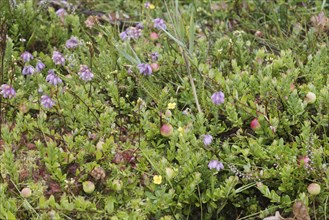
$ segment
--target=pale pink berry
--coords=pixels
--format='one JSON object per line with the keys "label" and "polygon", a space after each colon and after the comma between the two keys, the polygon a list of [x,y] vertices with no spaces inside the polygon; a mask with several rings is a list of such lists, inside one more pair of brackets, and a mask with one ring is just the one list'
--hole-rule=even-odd
{"label": "pale pink berry", "polygon": [[150,65],[152,69],[153,72],[157,72],[160,68],[159,64],[157,63],[151,63]]}
{"label": "pale pink berry", "polygon": [[22,189],[21,194],[22,197],[27,198],[31,196],[32,194],[32,192],[30,188],[26,187]]}
{"label": "pale pink berry", "polygon": [[315,183],[311,183],[311,185],[310,183],[307,189],[308,191],[311,195],[316,195],[320,194],[321,190],[321,188],[319,184]]}
{"label": "pale pink berry", "polygon": [[170,136],[173,134],[173,127],[169,124],[166,124],[162,125],[162,126],[160,130],[161,135],[165,137],[169,137]]}
{"label": "pale pink berry", "polygon": [[150,34],[150,38],[153,42],[154,41],[159,39],[159,35],[155,32],[151,32]]}

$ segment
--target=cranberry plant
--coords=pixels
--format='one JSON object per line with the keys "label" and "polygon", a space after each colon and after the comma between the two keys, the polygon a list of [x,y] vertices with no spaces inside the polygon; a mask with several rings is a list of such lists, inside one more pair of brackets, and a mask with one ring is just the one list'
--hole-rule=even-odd
{"label": "cranberry plant", "polygon": [[0,8],[0,85],[0,172],[0,219],[245,219],[327,219],[329,194],[328,145],[329,128],[328,55],[328,4],[310,1],[266,2],[249,0],[212,2],[208,1],[156,1],[152,2],[128,1],[41,1],[31,0],[7,1]]}

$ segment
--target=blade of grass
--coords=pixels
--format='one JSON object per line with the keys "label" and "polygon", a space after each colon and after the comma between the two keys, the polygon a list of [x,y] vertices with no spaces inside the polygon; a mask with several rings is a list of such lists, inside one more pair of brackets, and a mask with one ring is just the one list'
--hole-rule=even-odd
{"label": "blade of grass", "polygon": [[324,210],[325,216],[324,215],[325,219],[326,220],[327,220],[327,210],[326,210],[328,206],[328,200],[329,196],[327,196],[325,202]]}
{"label": "blade of grass", "polygon": [[189,51],[190,55],[192,55],[194,50],[194,46],[195,34],[195,25],[193,16],[193,12],[190,19],[189,34]]}
{"label": "blade of grass", "polygon": [[129,47],[133,53],[135,57],[135,60],[139,63],[137,64],[141,63],[141,61],[138,57],[134,50],[129,43]]}
{"label": "blade of grass", "polygon": [[140,60],[137,60],[130,55],[124,50],[121,48],[117,46],[115,46],[119,53],[132,63],[136,65],[140,63]]}
{"label": "blade of grass", "polygon": [[173,40],[180,46],[184,48],[185,48],[187,47],[183,44],[185,43],[183,43],[171,34],[167,31],[163,29],[164,32]]}

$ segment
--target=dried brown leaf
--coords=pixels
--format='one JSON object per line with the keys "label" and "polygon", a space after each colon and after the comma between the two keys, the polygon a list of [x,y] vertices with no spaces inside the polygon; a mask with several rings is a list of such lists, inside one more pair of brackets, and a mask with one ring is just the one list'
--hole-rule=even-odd
{"label": "dried brown leaf", "polygon": [[329,30],[329,18],[323,13],[325,12],[320,12],[318,15],[314,16],[311,17],[311,22],[314,27],[319,31],[325,31]]}
{"label": "dried brown leaf", "polygon": [[300,220],[310,220],[310,217],[308,211],[308,207],[306,206],[305,205],[302,201],[296,201],[293,206],[293,214],[295,215],[295,219]]}

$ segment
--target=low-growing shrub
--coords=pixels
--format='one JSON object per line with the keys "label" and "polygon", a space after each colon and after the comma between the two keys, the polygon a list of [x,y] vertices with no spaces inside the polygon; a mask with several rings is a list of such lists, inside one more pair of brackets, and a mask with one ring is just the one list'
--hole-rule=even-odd
{"label": "low-growing shrub", "polygon": [[0,102],[1,137],[0,142],[0,219],[260,219],[288,218],[303,219],[326,219],[328,212],[329,97],[328,86],[328,5],[309,1],[270,2],[252,1],[160,1],[149,2],[131,1],[12,1],[6,0],[0,7],[0,69],[1,73]]}

